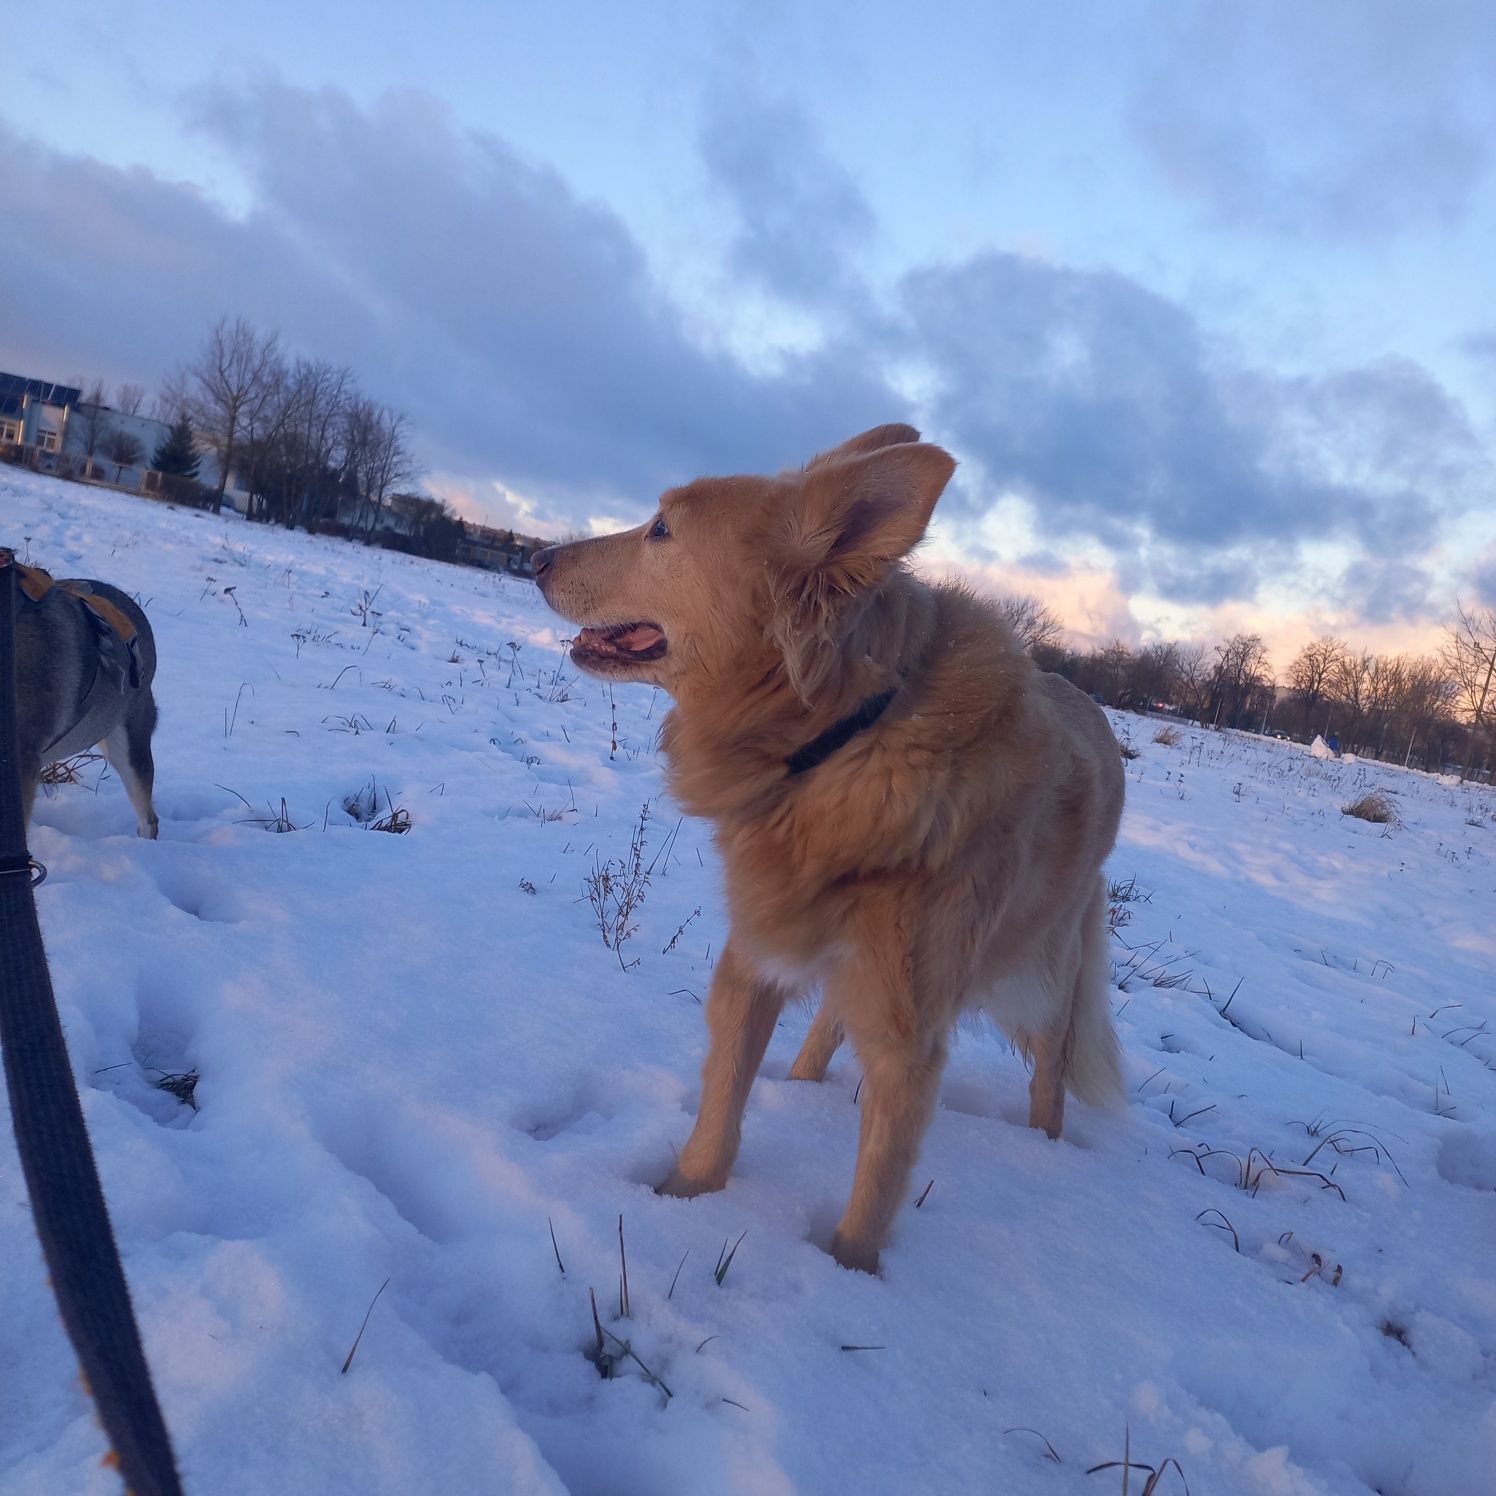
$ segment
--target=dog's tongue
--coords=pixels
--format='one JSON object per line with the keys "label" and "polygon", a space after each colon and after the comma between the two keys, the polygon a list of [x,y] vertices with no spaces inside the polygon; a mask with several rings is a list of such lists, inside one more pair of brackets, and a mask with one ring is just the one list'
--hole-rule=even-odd
{"label": "dog's tongue", "polygon": [[657,627],[647,622],[630,625],[588,626],[583,628],[579,636],[595,649],[599,647],[616,650],[626,653],[639,653],[647,651],[663,641],[663,632]]}
{"label": "dog's tongue", "polygon": [[637,624],[611,639],[612,644],[630,653],[639,653],[649,650],[663,639],[662,631],[652,624]]}

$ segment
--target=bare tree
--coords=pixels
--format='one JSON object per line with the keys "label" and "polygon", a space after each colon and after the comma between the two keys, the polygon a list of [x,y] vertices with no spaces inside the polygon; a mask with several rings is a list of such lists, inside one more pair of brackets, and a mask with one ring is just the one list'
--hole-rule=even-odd
{"label": "bare tree", "polygon": [[[308,524],[324,517],[346,489],[348,469],[347,455],[343,443],[344,417],[348,402],[356,396],[356,381],[350,370],[321,361],[298,360],[297,369],[302,390],[300,431],[303,479],[302,516]],[[294,514],[285,516],[286,524],[294,525]]]}
{"label": "bare tree", "polygon": [[366,498],[376,514],[397,486],[413,481],[419,474],[408,440],[408,419],[403,413],[381,404],[376,421],[373,442],[367,451],[361,473],[361,487]]}
{"label": "bare tree", "polygon": [[1378,758],[1384,755],[1387,737],[1404,693],[1407,664],[1403,656],[1376,655],[1371,657],[1367,675],[1365,698],[1367,721],[1362,746],[1370,745],[1375,737],[1375,753]]}
{"label": "bare tree", "polygon": [[123,383],[118,387],[115,398],[116,409],[125,415],[134,416],[140,415],[147,393],[143,386],[132,383]]}
{"label": "bare tree", "polygon": [[[1403,760],[1405,766],[1412,761],[1415,746],[1422,740],[1427,761],[1429,744],[1439,731],[1441,723],[1448,726],[1457,695],[1457,688],[1442,660],[1434,657],[1421,656],[1405,663],[1397,714],[1399,731],[1408,733],[1408,741]],[[1442,765],[1444,757],[1441,752],[1434,761],[1436,767]]]}
{"label": "bare tree", "polygon": [[1126,703],[1127,685],[1132,666],[1132,652],[1124,641],[1114,639],[1101,649],[1093,652],[1089,659],[1093,690],[1102,695],[1109,705],[1118,706]]}
{"label": "bare tree", "polygon": [[149,412],[151,419],[170,425],[182,415],[187,414],[191,419],[191,413],[181,384],[182,372],[178,370],[163,381],[152,397]]}
{"label": "bare tree", "polygon": [[1348,651],[1338,663],[1333,676],[1332,693],[1341,713],[1339,732],[1345,747],[1349,750],[1354,742],[1359,747],[1359,738],[1368,709],[1373,656],[1367,651]]}
{"label": "bare tree", "polygon": [[352,524],[354,530],[372,534],[377,519],[366,491],[365,470],[370,462],[370,454],[378,439],[378,404],[359,391],[349,399],[342,413],[342,441],[345,475],[357,498],[357,505]]}
{"label": "bare tree", "polygon": [[352,372],[324,361],[298,358],[276,384],[276,398],[264,408],[266,435],[255,459],[257,489],[265,496],[264,517],[293,527],[299,518],[309,526],[317,522],[346,490],[348,463],[344,438],[348,404],[358,396]]}
{"label": "bare tree", "polygon": [[273,333],[263,336],[242,318],[222,318],[213,325],[198,356],[177,373],[170,385],[168,397],[187,412],[196,430],[216,456],[218,471],[213,510],[220,511],[230,469],[242,433],[246,411],[261,397],[278,358],[278,336]]}
{"label": "bare tree", "polygon": [[1216,664],[1212,673],[1214,712],[1214,723],[1240,727],[1255,714],[1255,699],[1270,683],[1270,668],[1266,649],[1260,635],[1242,632],[1215,647]]}
{"label": "bare tree", "polygon": [[109,427],[105,388],[102,381],[96,379],[83,395],[74,409],[74,419],[85,456],[91,459],[96,453]]}
{"label": "bare tree", "polygon": [[1186,715],[1196,721],[1202,721],[1206,714],[1210,692],[1211,672],[1207,647],[1199,642],[1177,646],[1175,657],[1176,687],[1180,705]]}
{"label": "bare tree", "polygon": [[1145,711],[1151,710],[1157,702],[1173,706],[1178,678],[1178,645],[1170,642],[1155,642],[1144,646],[1133,653],[1127,689],[1128,704]]}
{"label": "bare tree", "polygon": [[1318,706],[1329,696],[1337,673],[1348,654],[1348,647],[1342,639],[1326,635],[1303,646],[1288,669],[1287,683],[1297,698],[1302,712],[1303,727],[1306,733],[1314,732]]}
{"label": "bare tree", "polygon": [[1000,599],[997,604],[998,615],[1011,627],[1021,647],[1031,654],[1043,649],[1056,647],[1064,641],[1064,627],[1059,617],[1051,607],[1032,595],[1016,595]]}
{"label": "bare tree", "polygon": [[275,449],[289,426],[297,417],[302,391],[293,382],[285,359],[277,349],[266,362],[260,379],[241,413],[240,436],[234,456],[242,482],[249,496],[250,517],[264,518],[268,500],[264,482],[267,454]]}
{"label": "bare tree", "polygon": [[1446,625],[1446,637],[1442,658],[1456,689],[1456,706],[1470,723],[1469,743],[1461,774],[1462,781],[1468,778],[1476,754],[1478,741],[1489,721],[1493,680],[1496,676],[1496,608],[1457,605],[1455,621]]}
{"label": "bare tree", "polygon": [[116,479],[123,468],[142,465],[145,457],[143,445],[135,436],[121,429],[115,428],[108,431],[101,444],[101,454],[117,468]]}

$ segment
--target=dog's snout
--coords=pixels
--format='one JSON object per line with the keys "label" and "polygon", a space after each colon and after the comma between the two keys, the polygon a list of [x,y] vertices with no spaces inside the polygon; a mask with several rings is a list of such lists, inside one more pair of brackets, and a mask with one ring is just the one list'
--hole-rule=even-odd
{"label": "dog's snout", "polygon": [[542,583],[553,565],[558,547],[551,546],[543,549],[535,553],[531,559],[531,567],[537,583]]}

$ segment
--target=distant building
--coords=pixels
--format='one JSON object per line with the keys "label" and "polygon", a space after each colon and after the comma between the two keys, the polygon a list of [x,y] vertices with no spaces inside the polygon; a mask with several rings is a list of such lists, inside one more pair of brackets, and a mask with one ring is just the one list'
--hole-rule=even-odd
{"label": "distant building", "polygon": [[[71,417],[63,452],[77,458],[92,457],[92,471],[77,475],[119,486],[153,492],[156,486],[145,475],[151,471],[154,454],[170,434],[170,423],[153,417],[119,411],[107,405],[78,402]],[[217,455],[198,437],[199,467],[196,482],[202,487],[216,491],[218,480]],[[225,504],[240,513],[248,513],[250,495],[236,468],[231,467],[224,494]],[[121,463],[117,454],[132,441],[141,455],[136,463]]]}
{"label": "distant building", "polygon": [[464,536],[456,547],[456,558],[459,562],[526,577],[533,577],[531,559],[537,551],[544,548],[549,542],[529,537],[518,536],[511,532],[469,522],[464,525]]}
{"label": "distant building", "polygon": [[[130,490],[157,493],[162,485],[150,466],[155,452],[170,430],[168,423],[148,416],[127,414],[106,405],[84,402],[79,388],[8,373],[0,373],[0,457],[9,456],[39,471]],[[196,483],[213,491],[218,487],[218,466],[215,454],[200,440],[201,461]],[[248,511],[250,495],[232,467],[225,489],[225,502],[241,513]],[[120,458],[131,442],[138,453],[132,462]]]}
{"label": "distant building", "polygon": [[336,512],[337,522],[356,534],[374,535],[384,533],[410,537],[418,531],[424,508],[432,502],[423,495],[398,493],[387,496],[383,503],[376,506],[357,495],[347,495],[339,499]]}
{"label": "distant building", "polygon": [[7,373],[0,373],[0,446],[27,447],[42,453],[58,453],[62,451],[72,410],[81,400],[81,389]]}
{"label": "distant building", "polygon": [[[170,424],[150,417],[119,412],[106,405],[80,402],[75,406],[62,451],[77,457],[92,457],[106,469],[149,469],[156,449],[169,433]],[[127,463],[119,455],[131,443],[140,454],[137,462]]]}

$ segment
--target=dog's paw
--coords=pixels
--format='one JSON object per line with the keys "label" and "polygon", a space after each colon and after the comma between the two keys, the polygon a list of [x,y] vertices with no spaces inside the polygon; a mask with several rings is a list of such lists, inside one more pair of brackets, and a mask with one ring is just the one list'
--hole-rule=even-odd
{"label": "dog's paw", "polygon": [[656,1187],[655,1194],[682,1199],[691,1199],[700,1195],[720,1191],[725,1185],[725,1179],[717,1180],[687,1176],[677,1167],[672,1170],[669,1176]]}
{"label": "dog's paw", "polygon": [[818,1065],[813,1061],[807,1061],[802,1057],[797,1057],[787,1074],[787,1079],[794,1081],[801,1081],[813,1083],[820,1083],[824,1081],[826,1070],[826,1065]]}
{"label": "dog's paw", "polygon": [[877,1248],[865,1243],[855,1241],[845,1236],[840,1230],[833,1235],[829,1253],[839,1265],[849,1270],[858,1271],[876,1276],[879,1268],[879,1252]]}

